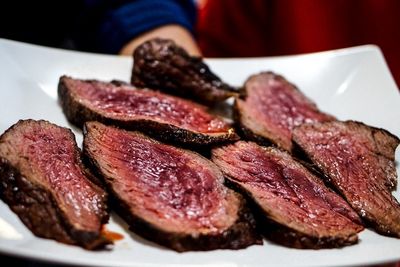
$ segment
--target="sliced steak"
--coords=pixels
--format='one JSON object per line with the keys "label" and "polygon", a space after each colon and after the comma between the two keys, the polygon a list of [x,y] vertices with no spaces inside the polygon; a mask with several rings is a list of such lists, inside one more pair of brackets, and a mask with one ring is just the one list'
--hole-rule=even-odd
{"label": "sliced steak", "polygon": [[178,251],[224,249],[238,249],[261,243],[259,236],[255,233],[251,214],[246,210],[243,199],[238,194],[223,186],[223,175],[214,164],[196,153],[160,143],[137,132],[130,132],[101,124],[97,122],[88,122],[85,127],[84,138],[84,153],[97,171],[103,178],[112,195],[117,199],[117,210],[120,214],[129,224],[132,231],[148,239]]}
{"label": "sliced steak", "polygon": [[248,138],[261,144],[268,144],[271,142],[290,152],[292,149],[292,140],[291,142],[292,129],[296,126],[306,123],[330,121],[335,119],[334,117],[318,110],[317,106],[309,99],[294,85],[290,83],[283,77],[270,72],[263,72],[249,78],[244,84],[245,95],[244,99],[237,98],[235,102],[235,116],[243,132]]}
{"label": "sliced steak", "polygon": [[149,90],[137,90],[133,87],[92,80],[81,80],[62,76],[60,79],[58,89],[59,99],[64,112],[69,121],[77,126],[82,127],[84,122],[92,120],[114,125],[131,130],[139,130],[167,141],[179,142],[184,144],[207,145],[239,139],[234,130],[227,122],[206,112],[205,107],[186,100]]}
{"label": "sliced steak", "polygon": [[92,177],[82,164],[80,157],[80,151],[76,144],[73,133],[68,129],[60,127],[45,121],[21,120],[6,131],[0,138],[0,196],[19,217],[26,226],[37,236],[56,240],[64,243],[78,245],[88,249],[99,248],[111,242],[101,235],[102,224],[107,222],[108,216],[105,191],[91,181]]}
{"label": "sliced steak", "polygon": [[212,153],[212,159],[220,168],[230,182],[246,194],[256,203],[262,222],[260,227],[266,236],[277,242],[291,247],[302,248],[322,248],[339,247],[353,244],[358,242],[357,233],[363,229],[359,217],[342,198],[326,187],[320,179],[312,174],[302,165],[293,159],[288,153],[273,147],[263,147],[251,142],[238,141],[237,143],[214,149]]}
{"label": "sliced steak", "polygon": [[147,87],[152,88],[183,97],[209,104],[222,101],[231,96],[236,95],[235,90],[216,76],[202,60],[201,58],[189,56],[187,52],[182,48],[176,45],[172,40],[156,38],[148,41],[137,47],[134,53],[134,64],[132,72],[131,83],[139,87]]}
{"label": "sliced steak", "polygon": [[397,178],[394,160],[394,152],[400,141],[397,137],[382,129],[371,127],[359,122],[351,121],[341,122],[318,123],[309,125],[303,125],[294,129],[293,134],[293,140],[305,153],[318,168],[328,177],[329,181],[343,196],[358,214],[381,234],[400,237],[400,205],[390,192],[395,187]]}

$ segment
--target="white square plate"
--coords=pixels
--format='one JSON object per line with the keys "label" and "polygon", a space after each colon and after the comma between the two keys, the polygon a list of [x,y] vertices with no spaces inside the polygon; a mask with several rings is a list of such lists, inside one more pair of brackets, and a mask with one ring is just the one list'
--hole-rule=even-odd
{"label": "white square plate", "polygon": [[[220,250],[205,252],[177,253],[149,242],[130,232],[124,222],[113,214],[107,229],[123,234],[125,239],[117,242],[111,251],[100,251],[94,252],[35,237],[8,208],[4,203],[0,201],[0,252],[54,262],[81,265],[116,266],[281,266],[330,266],[361,265],[400,260],[400,239],[385,237],[367,229],[361,233],[359,244],[339,249],[305,250],[287,248],[264,241],[264,246],[254,246],[241,250]],[[358,120],[373,126],[384,128],[400,137],[400,95],[379,48],[368,45],[351,48],[304,55],[264,58],[242,59],[207,59],[211,69],[230,84],[240,86],[249,75],[262,71],[269,70],[282,74],[316,102],[321,110],[328,112],[343,120],[348,119]],[[131,58],[83,53],[47,48],[0,39],[0,134],[20,119],[45,119],[62,126],[71,127],[57,102],[57,85],[59,77],[64,74],[79,78],[89,78],[105,80],[117,79],[129,81],[132,63]],[[78,145],[82,142],[82,133],[72,126],[77,138]],[[400,159],[400,148],[395,157]],[[399,189],[394,194],[399,199]],[[398,175],[400,167],[397,163]]]}

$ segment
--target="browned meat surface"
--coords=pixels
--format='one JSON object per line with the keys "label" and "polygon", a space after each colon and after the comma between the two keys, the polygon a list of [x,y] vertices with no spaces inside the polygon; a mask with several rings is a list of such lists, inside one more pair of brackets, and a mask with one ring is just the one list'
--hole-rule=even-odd
{"label": "browned meat surface", "polygon": [[132,231],[148,239],[178,251],[224,249],[237,249],[246,247],[253,244],[259,244],[261,240],[254,230],[252,217],[245,208],[244,201],[238,194],[223,186],[223,175],[214,164],[196,153],[160,143],[148,137],[137,132],[130,132],[101,124],[97,122],[88,122],[85,127],[84,140],[84,153],[97,171],[103,178],[112,195],[117,199],[117,210],[130,225]]}
{"label": "browned meat surface", "polygon": [[236,94],[234,89],[224,82],[210,70],[208,66],[198,57],[192,57],[182,48],[178,46],[171,40],[161,39],[157,38],[148,41],[139,46],[134,52],[134,64],[132,72],[131,83],[139,87],[147,87],[160,90],[165,92],[209,104],[225,100],[227,98]]}
{"label": "browned meat surface", "polygon": [[283,77],[270,72],[264,72],[250,77],[245,83],[244,88],[245,99],[237,98],[235,104],[236,119],[240,125],[244,134],[249,138],[261,144],[268,144],[271,142],[284,149],[290,152],[292,149],[292,143],[291,139],[292,133],[292,129],[297,126],[306,123],[321,122],[334,120],[334,117],[318,110],[316,104],[306,97],[297,87],[290,83]]}
{"label": "browned meat surface", "polygon": [[102,189],[91,182],[92,176],[83,166],[80,157],[80,151],[76,145],[74,136],[70,130],[55,125],[45,121],[21,120],[5,132],[0,138],[0,196],[19,217],[26,226],[37,236],[56,240],[64,243],[78,245],[88,249],[93,249],[101,247],[110,242],[101,236],[101,227],[108,219],[106,200],[106,194]]}
{"label": "browned meat surface", "polygon": [[93,120],[133,130],[139,130],[167,141],[198,145],[208,145],[238,139],[232,127],[221,118],[208,114],[205,107],[186,100],[149,90],[137,90],[130,86],[123,85],[119,86],[114,83],[109,83],[91,80],[80,80],[62,76],[60,80],[58,90],[59,97],[63,110],[69,121],[81,128],[84,122]]}
{"label": "browned meat surface", "polygon": [[357,233],[363,229],[359,217],[342,198],[326,187],[320,179],[309,172],[306,168],[296,161],[287,153],[272,147],[263,147],[251,142],[238,141],[237,143],[214,149],[212,153],[212,160],[219,166],[230,182],[248,195],[257,205],[263,221],[260,226],[265,235],[278,243],[297,248],[320,248],[339,247],[357,243]]}
{"label": "browned meat surface", "polygon": [[332,122],[303,125],[295,129],[293,133],[293,140],[305,153],[311,160],[328,178],[330,183],[340,192],[355,211],[381,234],[400,237],[400,206],[398,202],[392,195],[390,191],[395,187],[397,178],[394,160],[394,152],[400,141],[397,137],[384,130],[368,126],[362,123],[352,121],[340,122]]}

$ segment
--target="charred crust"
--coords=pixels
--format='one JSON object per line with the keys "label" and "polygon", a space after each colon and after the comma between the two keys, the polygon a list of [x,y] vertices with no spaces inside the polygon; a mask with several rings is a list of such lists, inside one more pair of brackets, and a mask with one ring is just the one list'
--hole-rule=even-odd
{"label": "charred crust", "polygon": [[131,231],[149,240],[179,252],[192,251],[205,251],[219,249],[241,249],[255,244],[262,245],[262,240],[255,228],[255,221],[253,216],[246,204],[246,200],[240,195],[234,192],[230,192],[236,195],[240,200],[240,205],[238,217],[234,224],[224,231],[214,234],[192,236],[194,235],[166,231],[153,225],[142,218],[137,216],[130,211],[129,204],[125,202],[112,190],[112,186],[107,181],[107,177],[102,173],[98,164],[91,156],[87,148],[87,143],[83,143],[83,153],[85,161],[89,163],[91,168],[97,176],[102,177],[104,183],[108,184],[107,188],[111,197],[111,204],[116,212],[127,222]]}
{"label": "charred crust", "polygon": [[[395,160],[394,155],[396,148],[400,143],[400,139],[396,136],[385,129],[371,126],[367,125],[362,122],[351,120],[339,122],[348,125],[351,127],[360,127],[365,130],[369,131],[374,142],[378,144],[380,141],[377,135],[384,135],[389,138],[389,144],[385,144],[390,148],[390,156],[379,151],[380,146],[376,146],[376,150],[372,152],[389,160],[393,161]],[[300,159],[304,160],[305,166],[316,173],[320,174],[320,176],[324,178],[324,180],[334,191],[343,196],[343,194],[336,189],[332,182],[331,178],[323,172],[323,167],[316,164],[312,161],[311,157],[301,146],[297,141],[295,137],[292,138],[293,148],[293,154]],[[395,179],[387,182],[386,183],[387,188],[391,191],[397,189],[397,180]],[[310,124],[306,126],[301,125],[294,128],[293,130],[294,132],[297,128],[308,127],[314,127]],[[331,122],[324,122],[327,123],[333,123]]]}
{"label": "charred crust", "polygon": [[139,87],[147,87],[161,90],[168,93],[195,100],[206,104],[210,104],[222,101],[229,97],[237,95],[237,90],[225,83],[216,75],[209,68],[200,57],[191,56],[182,48],[177,45],[171,40],[156,38],[143,43],[133,52],[134,64],[132,71],[131,83]]}
{"label": "charred crust", "polygon": [[[1,179],[0,188],[0,196],[3,201],[7,203],[11,210],[17,214],[21,220],[36,236],[55,240],[63,243],[77,245],[89,250],[99,249],[110,243],[110,241],[101,236],[100,232],[84,231],[76,229],[70,224],[67,217],[58,206],[56,201],[51,193],[41,186],[30,181],[21,175],[21,173],[4,158],[0,158],[0,175]],[[105,222],[108,215],[104,214],[102,221]]]}
{"label": "charred crust", "polygon": [[[335,185],[331,178],[323,172],[323,168],[320,165],[313,163],[309,155],[294,141],[293,141],[297,147],[296,152],[300,157],[301,154],[306,161],[306,165],[303,166],[307,167],[310,171],[314,171],[317,173],[321,173],[320,177],[322,177],[325,185],[348,202],[349,202],[342,191],[338,188]],[[367,227],[371,227],[377,232],[383,235],[388,236],[398,236],[398,233],[391,231],[388,227],[373,220],[366,215],[368,214],[358,214],[362,220],[361,224],[362,223]],[[389,191],[392,188],[388,187]]]}
{"label": "charred crust", "polygon": [[[393,161],[395,160],[394,156],[396,147],[400,144],[400,138],[396,136],[385,129],[380,128],[367,125],[361,122],[352,120],[348,120],[346,121],[340,121],[320,123],[321,124],[340,123],[348,126],[349,127],[359,127],[369,132],[375,144],[375,149],[372,153]],[[334,191],[341,196],[352,206],[351,202],[345,196],[341,189],[335,185],[331,177],[324,171],[324,167],[320,164],[312,159],[312,155],[308,153],[299,143],[295,135],[294,134],[292,141],[296,149],[296,154],[304,159],[318,171],[323,174],[324,182]],[[369,215],[367,212],[361,213],[355,208],[354,209],[359,215],[366,227],[370,227],[380,234],[387,236],[391,236],[400,237],[399,233],[392,230],[390,225],[386,225],[381,223]],[[388,148],[389,152],[383,153],[379,150],[382,149],[378,145],[381,141],[376,136],[379,135],[384,135],[388,140],[384,143],[383,147]],[[397,183],[397,179],[391,182],[385,181],[385,185],[388,191],[395,190]],[[301,125],[295,128],[294,131],[298,128],[307,127],[315,127],[315,125],[312,124],[308,125]],[[393,172],[396,172],[395,168]]]}
{"label": "charred crust", "polygon": [[168,232],[162,229],[158,228],[141,218],[136,216],[129,211],[129,206],[120,199],[113,201],[117,212],[129,225],[131,231],[147,239],[179,252],[194,251],[206,251],[218,249],[231,249],[235,250],[245,248],[251,245],[262,245],[262,240],[258,233],[255,231],[254,220],[251,214],[245,205],[244,201],[242,201],[238,218],[232,226],[225,230],[219,233],[206,235],[202,234],[195,236],[189,234],[185,234],[173,232]]}
{"label": "charred crust", "polygon": [[113,125],[128,130],[137,130],[148,134],[157,139],[169,142],[176,142],[183,145],[193,145],[198,147],[237,141],[239,138],[232,127],[226,133],[220,134],[204,134],[183,129],[173,125],[165,123],[161,123],[150,120],[130,120],[126,121],[113,119],[107,117],[93,111],[88,108],[74,99],[74,96],[70,94],[63,78],[66,76],[61,76],[58,88],[58,94],[61,107],[69,122],[82,129],[85,122],[88,121],[98,121],[108,125]]}
{"label": "charred crust", "polygon": [[269,214],[258,205],[250,192],[246,190],[237,182],[233,178],[225,176],[226,177],[225,182],[227,186],[240,193],[246,198],[249,203],[257,223],[257,230],[269,240],[277,244],[289,247],[301,249],[312,249],[335,248],[356,244],[358,241],[357,233],[347,238],[335,237],[320,237],[312,236],[302,233],[270,219]]}
{"label": "charred crust", "polygon": [[[37,183],[32,182],[29,178],[22,175],[17,167],[13,166],[7,159],[0,157],[0,198],[9,206],[12,211],[16,213],[24,224],[37,236],[58,241],[63,243],[77,245],[90,250],[101,249],[112,242],[101,235],[100,230],[96,231],[77,230],[69,221],[68,217],[60,208],[51,191],[42,186]],[[95,182],[97,178],[92,175],[90,171],[82,164],[80,150],[76,144],[73,132],[67,128],[56,126],[64,129],[74,146],[74,156],[79,167],[87,178],[97,186]],[[20,120],[4,132],[0,139],[24,123],[44,123],[50,125],[55,125],[45,120],[37,120],[28,119],[26,120]],[[106,205],[107,193],[103,190],[101,194],[104,199],[104,210],[99,216],[102,225],[109,220],[108,206]]]}
{"label": "charred crust", "polygon": [[262,136],[256,134],[251,131],[251,130],[240,123],[239,122],[236,126],[237,131],[241,137],[242,136],[245,140],[256,142],[258,144],[262,146],[272,146],[277,147],[275,143],[269,139]]}
{"label": "charred crust", "polygon": [[275,73],[271,71],[265,71],[252,75],[246,80],[239,96],[235,98],[234,108],[234,120],[236,124],[236,127],[241,134],[247,139],[255,142],[261,145],[268,146],[272,145],[292,153],[293,146],[293,142],[287,138],[282,138],[279,133],[274,132],[270,132],[266,129],[262,130],[261,135],[254,132],[253,129],[246,127],[244,122],[248,119],[243,117],[242,113],[239,107],[238,101],[246,101],[246,99],[251,90],[252,86],[249,85],[253,80],[260,76],[267,76],[271,79],[277,80],[293,89],[297,94],[301,94],[308,105],[314,110],[329,117],[329,120],[337,120],[333,116],[318,110],[317,105],[313,101],[303,94],[299,88],[294,84],[287,80],[281,75]]}
{"label": "charred crust", "polygon": [[233,117],[235,124],[235,128],[238,134],[244,138],[246,140],[253,141],[263,146],[276,146],[274,142],[271,140],[262,136],[256,134],[251,130],[242,124],[242,116],[239,108],[237,103],[237,99],[236,98],[233,107]]}
{"label": "charred crust", "polygon": [[351,245],[358,243],[358,239],[357,234],[355,234],[346,238],[334,237],[320,237],[305,235],[299,232],[289,228],[281,224],[278,224],[264,217],[265,229],[267,229],[263,234],[267,238],[275,243],[290,247],[301,249],[315,249],[334,248],[338,248]]}
{"label": "charred crust", "polygon": [[302,148],[293,140],[292,139],[293,144],[292,155],[295,159],[314,175],[323,178],[321,180],[328,188],[332,190],[336,193],[340,195],[341,195],[335,188],[332,183],[330,178],[322,172],[322,170],[315,164],[314,164],[310,158]]}

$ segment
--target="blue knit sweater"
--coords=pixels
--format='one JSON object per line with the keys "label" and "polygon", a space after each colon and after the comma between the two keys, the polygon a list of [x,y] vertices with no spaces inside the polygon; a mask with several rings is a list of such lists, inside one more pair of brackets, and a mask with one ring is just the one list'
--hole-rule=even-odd
{"label": "blue knit sweater", "polygon": [[162,25],[171,24],[178,24],[193,32],[196,16],[196,9],[194,0],[56,0],[16,1],[5,1],[2,7],[3,12],[0,18],[0,38],[5,38],[48,46],[86,51],[106,53],[116,53],[129,41],[142,33]]}
{"label": "blue knit sweater", "polygon": [[193,1],[175,0],[138,0],[134,1],[118,1],[122,4],[114,8],[110,8],[106,13],[99,27],[98,37],[101,44],[101,48],[104,52],[115,53],[119,51],[121,47],[134,37],[149,30],[162,25],[171,24],[178,24],[186,28],[193,33],[193,29],[195,21],[196,13],[195,7]]}

